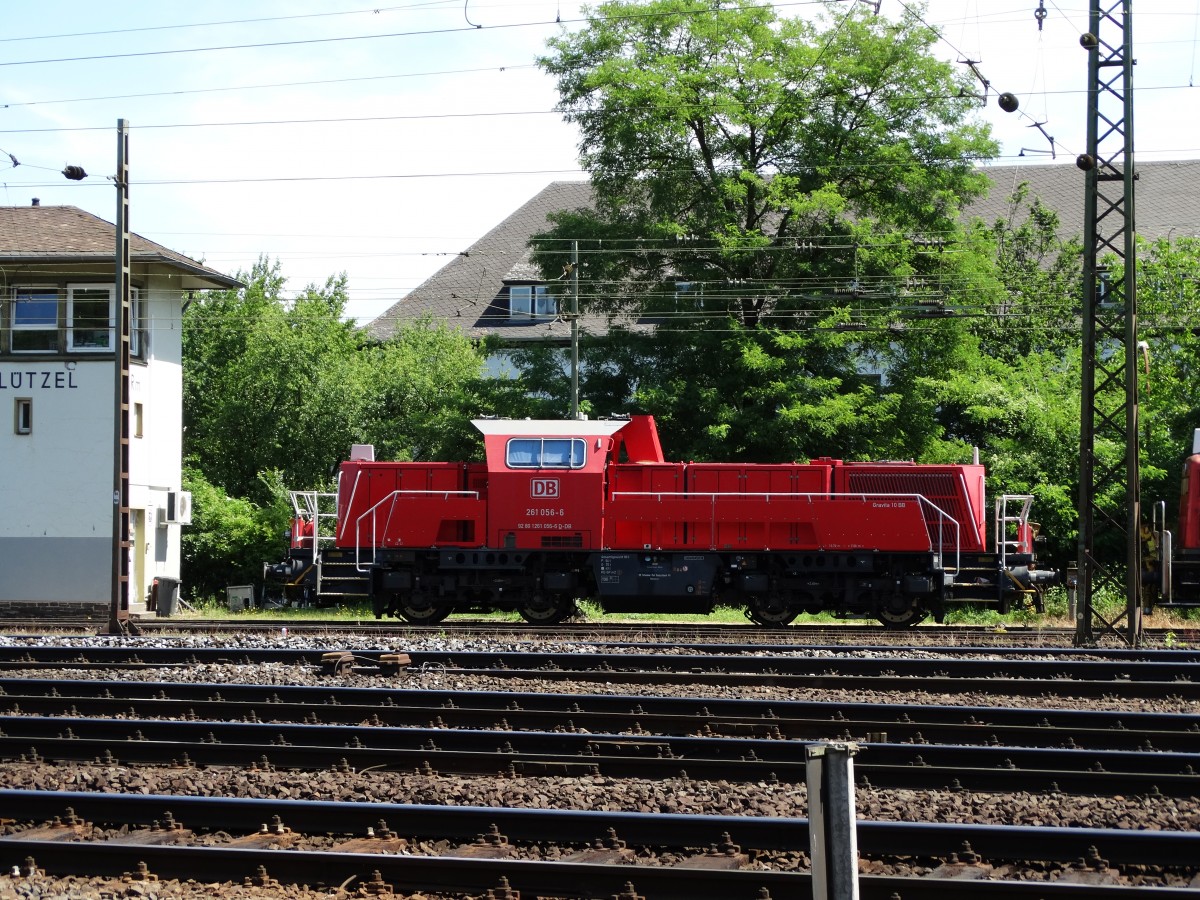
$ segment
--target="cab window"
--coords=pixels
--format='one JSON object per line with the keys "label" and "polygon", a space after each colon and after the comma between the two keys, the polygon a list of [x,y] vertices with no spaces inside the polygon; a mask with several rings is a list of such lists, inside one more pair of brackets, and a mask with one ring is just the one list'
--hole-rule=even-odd
{"label": "cab window", "polygon": [[582,468],[586,462],[585,442],[580,439],[568,439],[514,438],[507,443],[507,465],[511,468]]}

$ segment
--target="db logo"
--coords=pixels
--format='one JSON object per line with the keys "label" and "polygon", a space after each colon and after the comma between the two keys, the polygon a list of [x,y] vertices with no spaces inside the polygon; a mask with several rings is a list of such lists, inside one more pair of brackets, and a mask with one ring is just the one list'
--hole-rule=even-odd
{"label": "db logo", "polygon": [[537,499],[551,499],[558,498],[560,494],[560,484],[558,479],[550,478],[535,478],[531,480],[531,497]]}

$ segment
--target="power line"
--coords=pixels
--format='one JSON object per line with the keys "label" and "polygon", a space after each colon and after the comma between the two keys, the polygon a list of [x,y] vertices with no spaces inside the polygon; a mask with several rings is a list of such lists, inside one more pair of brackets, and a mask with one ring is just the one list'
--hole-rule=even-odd
{"label": "power line", "polygon": [[[0,62],[2,67],[72,62],[138,58],[233,50],[256,49],[290,46],[299,46],[410,37],[424,37],[443,34],[474,33],[481,30],[495,31],[531,27],[584,25],[590,18],[562,19],[557,16],[555,20],[539,20],[483,26],[468,25],[444,28],[375,34],[299,39],[186,48],[180,48],[113,54],[99,54],[83,56],[8,61]],[[633,13],[620,16],[602,17],[607,21],[669,17],[676,13]],[[793,0],[786,2],[762,4],[763,8],[779,9],[788,7],[820,5],[821,0]],[[701,15],[708,13],[706,8],[690,14]]]}
{"label": "power line", "polygon": [[516,64],[473,68],[442,70],[423,72],[286,82],[148,92],[127,94],[14,102],[0,104],[0,108],[15,108],[32,106],[102,101],[121,99],[140,99],[198,94],[308,86],[316,86],[398,79],[453,75],[501,72],[537,68],[533,63]]}
{"label": "power line", "polygon": [[233,25],[254,24],[284,21],[332,17],[411,10],[423,7],[441,6],[448,5],[448,0],[436,0],[428,3],[417,3],[407,6],[382,7],[334,12],[301,14],[228,20],[220,20],[212,22],[185,23],[79,32],[9,37],[0,37],[0,43],[23,41],[48,40],[160,31]]}
{"label": "power line", "polygon": [[[359,122],[370,122],[478,118],[482,119],[499,117],[549,115],[558,113],[554,110],[515,110],[483,112],[414,114],[398,115],[266,120],[146,124],[130,127],[136,130],[143,131],[168,129],[290,125],[303,124],[339,124]],[[69,127],[14,129],[0,131],[5,134],[25,134],[104,131],[111,131],[111,125]]]}

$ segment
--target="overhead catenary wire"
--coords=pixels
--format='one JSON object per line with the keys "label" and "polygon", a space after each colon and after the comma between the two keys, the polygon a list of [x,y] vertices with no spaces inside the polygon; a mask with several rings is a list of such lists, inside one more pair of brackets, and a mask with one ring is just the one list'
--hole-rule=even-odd
{"label": "overhead catenary wire", "polygon": [[[76,62],[88,62],[236,50],[264,49],[277,47],[302,46],[411,37],[427,37],[444,34],[473,33],[484,30],[483,26],[466,25],[453,27],[420,29],[407,31],[312,38],[181,48],[37,59],[0,61],[0,67],[9,67]],[[562,20],[560,16],[555,19],[533,20],[523,22],[486,25],[488,31],[535,27],[581,25],[589,21],[588,17]],[[607,21],[652,19],[673,15],[647,12],[601,17]],[[761,5],[774,9],[820,5],[822,0],[788,0]],[[684,11],[682,15],[704,15],[708,10],[701,9],[694,12]]]}
{"label": "overhead catenary wire", "polygon": [[196,88],[42,100],[0,102],[0,108],[17,108],[47,105],[177,96],[299,87],[310,87],[400,79],[514,71],[537,68],[532,62],[491,66],[349,77],[340,78]]}
{"label": "overhead catenary wire", "polygon": [[457,0],[432,0],[432,2],[407,4],[402,6],[374,7],[364,9],[223,20],[208,22],[180,23],[163,25],[151,25],[114,29],[34,35],[6,36],[0,38],[0,43],[45,40],[55,40],[71,38],[124,34],[225,26],[270,23],[286,21],[368,14],[377,15],[385,12],[406,11],[444,5]]}
{"label": "overhead catenary wire", "polygon": [[[192,181],[187,183],[203,184],[208,182],[200,181]],[[233,183],[247,183],[248,180],[240,179]],[[168,184],[173,183],[165,180],[158,183]],[[185,124],[179,127],[195,127],[193,126]],[[54,168],[48,166],[44,168],[50,170]],[[170,127],[169,123],[162,127]],[[440,175],[437,175],[433,177],[444,177]],[[256,179],[249,179],[250,182]],[[177,183],[182,183],[180,182],[174,182]],[[529,171],[528,169],[524,171]],[[326,178],[322,180],[327,180]],[[450,173],[453,175],[454,173]]]}

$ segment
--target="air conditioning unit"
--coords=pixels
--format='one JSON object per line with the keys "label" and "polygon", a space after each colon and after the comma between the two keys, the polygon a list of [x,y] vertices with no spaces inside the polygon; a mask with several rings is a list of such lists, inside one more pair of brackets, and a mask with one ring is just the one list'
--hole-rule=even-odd
{"label": "air conditioning unit", "polygon": [[166,501],[166,505],[162,512],[164,523],[171,524],[190,525],[192,520],[192,496],[190,492],[184,491],[168,491]]}

